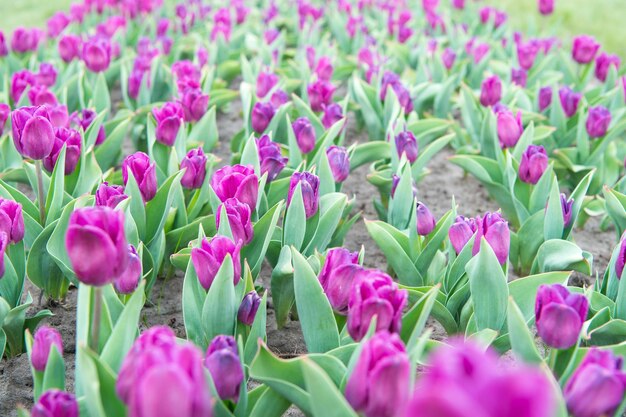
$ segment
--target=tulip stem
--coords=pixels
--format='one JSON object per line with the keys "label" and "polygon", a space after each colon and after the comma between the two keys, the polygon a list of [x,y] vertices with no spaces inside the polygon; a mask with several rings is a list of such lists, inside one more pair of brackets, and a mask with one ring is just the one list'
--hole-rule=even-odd
{"label": "tulip stem", "polygon": [[40,217],[41,226],[45,227],[46,214],[45,211],[45,203],[43,185],[43,178],[42,163],[40,159],[35,161],[37,179],[38,195],[38,202]]}
{"label": "tulip stem", "polygon": [[94,287],[93,296],[94,294],[93,314],[93,318],[91,330],[91,348],[94,352],[98,353],[100,327],[102,304],[102,291],[101,287]]}

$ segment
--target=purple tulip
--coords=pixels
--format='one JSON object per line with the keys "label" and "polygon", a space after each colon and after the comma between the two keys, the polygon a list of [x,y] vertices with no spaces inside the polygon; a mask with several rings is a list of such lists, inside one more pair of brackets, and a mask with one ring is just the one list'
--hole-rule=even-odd
{"label": "purple tulip", "polygon": [[521,68],[513,68],[511,71],[511,80],[512,84],[525,88],[527,84],[528,75],[527,71]]}
{"label": "purple tulip", "polygon": [[36,51],[42,34],[38,29],[28,29],[21,27],[17,27],[14,32],[11,39],[11,48],[14,52],[19,53],[25,53],[27,52]]}
{"label": "purple tulip", "polygon": [[621,278],[624,268],[626,261],[626,239],[622,239],[620,245],[620,247],[617,259],[615,263],[615,272],[618,279],[622,279]]}
{"label": "purple tulip", "polygon": [[572,90],[569,87],[565,86],[559,90],[559,96],[562,108],[567,118],[569,118],[576,114],[580,100],[582,97],[582,93],[577,93]]}
{"label": "purple tulip", "polygon": [[65,175],[69,175],[73,173],[81,157],[82,141],[80,133],[74,129],[61,127],[63,128],[55,128],[55,140],[52,150],[49,155],[43,158],[43,164],[46,170],[52,172],[55,166],[60,153],[64,145],[66,146],[65,164],[64,171]]}
{"label": "purple tulip", "polygon": [[251,114],[251,125],[253,130],[258,133],[262,133],[266,130],[270,123],[275,113],[274,106],[269,102],[263,103],[258,101],[253,107]]}
{"label": "purple tulip", "polygon": [[244,380],[244,374],[239,355],[236,340],[231,336],[223,335],[219,335],[212,340],[208,348],[204,361],[204,365],[209,371],[214,382],[217,393],[222,400],[230,400],[237,402],[239,397],[240,388]]}
{"label": "purple tulip", "polygon": [[345,147],[337,146],[334,145],[327,148],[326,153],[331,171],[335,182],[340,183],[344,182],[348,177],[350,173],[350,162],[348,153]]}
{"label": "purple tulip", "polygon": [[406,155],[407,159],[411,164],[415,162],[418,156],[418,144],[415,136],[412,131],[404,130],[395,136],[395,144],[397,151],[398,157],[401,158],[403,154]]}
{"label": "purple tulip", "polygon": [[242,242],[238,241],[236,244],[228,237],[217,235],[209,241],[206,237],[201,241],[201,246],[191,250],[191,259],[200,283],[204,289],[208,291],[219,270],[227,255],[231,256],[234,272],[233,282],[236,287],[241,278],[241,270],[240,253]]}
{"label": "purple tulip", "polygon": [[28,96],[29,100],[33,106],[42,106],[46,105],[49,106],[53,106],[58,104],[58,100],[54,93],[49,90],[45,85],[35,84],[28,92]]}
{"label": "purple tulip", "polygon": [[167,146],[173,146],[180,128],[184,123],[184,112],[180,103],[176,102],[167,102],[160,108],[154,108],[152,112],[157,124],[155,133],[157,141]]}
{"label": "purple tulip", "polygon": [[586,123],[586,128],[588,135],[592,138],[596,138],[604,136],[607,132],[611,121],[611,113],[606,107],[602,106],[590,107]]}
{"label": "purple tulip", "polygon": [[521,112],[518,112],[516,116],[507,110],[497,112],[497,131],[500,144],[502,148],[511,148],[515,146],[519,140],[523,132],[523,129],[521,117]]}
{"label": "purple tulip", "polygon": [[31,410],[31,417],[79,417],[79,405],[74,395],[70,393],[54,389],[50,389],[41,396]]}
{"label": "purple tulip", "polygon": [[315,112],[319,112],[323,110],[325,106],[329,105],[332,101],[332,97],[335,90],[335,88],[330,82],[323,80],[317,80],[307,86],[307,92],[311,108]]}
{"label": "purple tulip", "polygon": [[552,87],[548,86],[544,87],[543,87],[539,90],[538,99],[538,103],[539,111],[542,112],[549,107],[552,101],[552,96],[553,94]]}
{"label": "purple tulip", "polygon": [[331,61],[329,57],[322,56],[318,61],[314,71],[317,75],[320,80],[331,81],[334,69]]}
{"label": "purple tulip", "polygon": [[572,56],[574,60],[580,64],[587,64],[593,61],[600,47],[600,44],[596,42],[595,38],[585,35],[580,35],[575,37],[573,41]]}
{"label": "purple tulip", "polygon": [[277,109],[288,102],[289,102],[289,97],[287,93],[283,90],[282,89],[278,89],[273,92],[270,99],[270,102],[275,109]]}
{"label": "purple tulip", "polygon": [[198,88],[187,87],[184,91],[181,101],[184,114],[184,120],[188,122],[199,121],[206,112],[207,112],[209,100],[209,96],[205,94]]}
{"label": "purple tulip", "polygon": [[94,286],[101,286],[111,283],[125,270],[128,263],[128,246],[124,230],[124,212],[116,211],[108,207],[97,206],[75,209],[70,218],[65,240],[66,249],[74,272],[79,280],[86,284]]}
{"label": "purple tulip", "polygon": [[14,144],[17,150],[22,156],[36,160],[40,160],[49,155],[53,148],[55,140],[55,135],[46,107],[22,107],[15,110],[11,113],[12,125],[12,132]]}
{"label": "purple tulip", "polygon": [[109,40],[101,37],[91,38],[84,43],[81,57],[85,63],[87,69],[93,72],[102,72],[107,70],[111,61],[111,44]]}
{"label": "purple tulip", "polygon": [[376,316],[376,332],[386,330],[393,333],[399,333],[401,329],[403,310],[408,298],[408,292],[403,289],[398,289],[397,284],[386,274],[377,270],[363,269],[357,272],[349,299],[347,324],[348,332],[355,341],[360,341],[367,332],[374,316]]}
{"label": "purple tulip", "polygon": [[166,327],[153,327],[141,334],[123,361],[116,384],[116,392],[119,397],[128,407],[128,417],[212,417],[212,400],[202,364],[202,352],[190,342],[178,344],[172,330]]}
{"label": "purple tulip", "polygon": [[457,56],[455,52],[450,48],[447,48],[443,51],[442,56],[442,61],[446,69],[449,70],[452,68],[456,60]]}
{"label": "purple tulip", "polygon": [[290,182],[287,202],[287,206],[291,204],[292,197],[298,184],[300,184],[306,217],[308,219],[317,213],[319,202],[319,178],[314,174],[307,172],[295,172],[292,176]]}
{"label": "purple tulip", "polygon": [[10,243],[18,243],[23,239],[25,232],[24,218],[21,204],[17,202],[0,197],[0,233],[5,232]]}
{"label": "purple tulip", "polygon": [[256,140],[261,169],[261,174],[267,173],[267,181],[268,183],[274,180],[284,168],[289,158],[282,156],[280,145],[272,141],[268,135],[263,135],[261,138]]}
{"label": "purple tulip", "polygon": [[307,117],[300,117],[292,123],[292,128],[299,148],[302,153],[307,154],[312,151],[315,147],[316,143],[316,133],[314,128],[311,123]]}
{"label": "purple tulip", "polygon": [[417,202],[416,210],[417,224],[417,233],[422,236],[427,236],[435,229],[436,225],[436,221],[433,215],[426,205],[421,202]]}
{"label": "purple tulip", "polygon": [[613,415],[622,402],[626,388],[626,373],[622,372],[623,360],[622,356],[616,356],[609,350],[601,350],[593,346],[588,352],[565,386],[564,395],[569,413],[574,417],[596,417]]}
{"label": "purple tulip", "polygon": [[61,356],[63,355],[63,344],[61,335],[56,329],[46,326],[42,326],[35,332],[31,352],[31,364],[36,371],[42,372],[45,370],[50,352],[54,345]]}
{"label": "purple tulip", "polygon": [[461,216],[457,216],[455,223],[449,228],[449,238],[457,254],[461,252],[472,236],[476,235],[472,251],[474,256],[479,252],[481,239],[484,236],[496,255],[500,264],[504,264],[508,258],[510,242],[510,233],[507,222],[503,219],[499,213],[493,213],[487,212],[484,217],[468,218]]}
{"label": "purple tulip", "polygon": [[0,57],[2,57],[7,56],[9,52],[4,33],[1,30],[0,33]]}
{"label": "purple tulip", "polygon": [[401,106],[408,115],[413,109],[413,103],[408,90],[402,83],[398,75],[387,70],[383,75],[381,83],[380,98],[383,102],[385,100],[388,88],[391,87],[395,94]]}
{"label": "purple tulip", "polygon": [[2,135],[7,121],[10,115],[11,111],[11,110],[8,104],[4,103],[0,103],[0,136]]}
{"label": "purple tulip", "polygon": [[479,16],[482,24],[486,24],[493,20],[494,28],[498,28],[503,24],[504,24],[507,19],[506,13],[495,8],[489,7],[485,7],[479,10]]}
{"label": "purple tulip", "polygon": [[14,73],[11,78],[10,96],[15,105],[19,102],[22,95],[27,88],[34,85],[36,81],[33,73],[27,70],[22,70]]}
{"label": "purple tulip", "polygon": [[202,147],[197,147],[199,148],[190,150],[180,163],[180,169],[186,169],[181,180],[181,185],[186,188],[191,189],[198,189],[202,187],[206,176],[206,166],[208,159],[204,153]]}
{"label": "purple tulip", "polygon": [[228,222],[235,242],[242,242],[243,245],[250,243],[254,235],[253,227],[251,221],[251,208],[245,203],[241,202],[235,198],[230,198],[219,205],[215,216],[216,228],[219,230],[222,212],[222,209],[225,209]]}
{"label": "purple tulip", "polygon": [[264,98],[277,84],[280,78],[275,74],[268,72],[261,71],[258,76],[256,82],[256,90],[258,98]]}
{"label": "purple tulip", "polygon": [[342,108],[338,103],[333,103],[324,107],[324,113],[321,120],[323,126],[328,129],[344,117]]}
{"label": "purple tulip", "polygon": [[234,165],[232,166],[225,166],[214,173],[211,179],[211,186],[219,199],[223,202],[230,198],[235,198],[241,202],[246,204],[255,210],[258,196],[258,184],[259,180],[252,167],[253,166]]}
{"label": "purple tulip", "polygon": [[126,157],[123,162],[122,167],[123,180],[125,187],[128,182],[129,172],[132,174],[140,190],[144,202],[147,202],[153,199],[157,191],[157,183],[155,163],[151,161],[148,155],[142,152],[137,152]]}
{"label": "purple tulip", "polygon": [[339,314],[346,315],[348,311],[348,306],[349,300],[357,273],[362,269],[358,263],[359,252],[350,253],[347,249],[341,248],[333,248],[328,251],[322,268],[319,274],[318,278],[323,289],[333,309]]}
{"label": "purple tulip", "polygon": [[595,75],[598,80],[605,82],[608,75],[609,69],[613,65],[618,71],[621,64],[621,59],[616,55],[610,55],[604,52],[602,52],[596,59]]}
{"label": "purple tulip", "polygon": [[480,104],[486,107],[496,105],[501,99],[502,93],[502,84],[499,77],[496,75],[484,79],[481,86]]}
{"label": "purple tulip", "polygon": [[453,8],[460,10],[463,10],[465,7],[465,0],[452,0],[452,4]]}
{"label": "purple tulip", "polygon": [[[70,121],[68,113],[67,106],[58,104],[60,105],[48,106],[47,107],[51,124],[55,128],[65,128],[69,127],[69,123]],[[102,126],[101,129],[103,136],[104,134],[104,130]]]}
{"label": "purple tulip", "polygon": [[239,321],[244,324],[250,326],[253,324],[259,307],[261,302],[261,298],[256,291],[251,291],[245,295],[239,307],[237,316]]}
{"label": "purple tulip", "polygon": [[543,15],[549,15],[553,13],[554,9],[554,0],[538,0],[538,6],[539,12]]}
{"label": "purple tulip", "polygon": [[[397,335],[383,330],[374,334],[372,338],[363,343],[361,351],[353,371],[347,380],[345,396],[347,400],[355,410],[362,413],[366,417],[397,417],[409,398],[409,394],[411,367],[408,355],[404,345]],[[415,416],[422,415],[416,412]]]}
{"label": "purple tulip", "polygon": [[564,227],[569,227],[571,223],[572,219],[572,209],[574,201],[572,198],[568,199],[564,193],[561,193],[560,198],[562,211],[564,222]]}
{"label": "purple tulip", "polygon": [[81,57],[82,45],[82,40],[80,36],[72,34],[67,34],[62,36],[58,44],[58,48],[59,54],[61,58],[64,62],[68,63],[76,59]]}
{"label": "purple tulip", "polygon": [[519,167],[519,177],[523,182],[536,185],[548,166],[548,157],[545,148],[540,145],[529,145],[528,147],[522,155],[521,161]]}
{"label": "purple tulip", "polygon": [[517,45],[517,54],[518,62],[521,68],[527,70],[531,69],[535,61],[538,51],[536,44],[532,42],[518,42]]}
{"label": "purple tulip", "polygon": [[558,284],[551,285],[541,285],[537,292],[535,308],[535,317],[538,334],[548,346],[558,349],[567,349],[575,345],[578,341],[582,326],[587,316],[589,305],[587,298],[583,294],[571,293],[565,286]]}
{"label": "purple tulip", "polygon": [[144,77],[147,72],[141,69],[133,68],[128,78],[127,87],[128,96],[136,101],[140,92]]}
{"label": "purple tulip", "polygon": [[[73,113],[71,117],[70,117],[74,123],[81,126],[85,133],[94,121],[97,116],[96,112],[90,109],[84,109],[79,113]],[[105,141],[106,137],[106,133],[103,125],[99,127],[98,133],[95,144],[96,146],[101,144]]]}
{"label": "purple tulip", "polygon": [[128,196],[124,194],[124,187],[117,185],[111,185],[107,182],[102,182],[104,183],[100,184],[96,192],[96,206],[106,206],[112,209],[116,208],[119,203],[124,200],[128,198]]}
{"label": "purple tulip", "polygon": [[119,277],[116,278],[114,282],[114,286],[117,292],[121,294],[129,294],[135,291],[142,277],[142,262],[134,246],[132,245],[128,245],[128,262],[126,267]]}
{"label": "purple tulip", "polygon": [[44,62],[40,63],[39,72],[35,75],[37,83],[44,85],[48,87],[52,87],[55,83],[57,78],[57,72],[53,65],[49,63]]}

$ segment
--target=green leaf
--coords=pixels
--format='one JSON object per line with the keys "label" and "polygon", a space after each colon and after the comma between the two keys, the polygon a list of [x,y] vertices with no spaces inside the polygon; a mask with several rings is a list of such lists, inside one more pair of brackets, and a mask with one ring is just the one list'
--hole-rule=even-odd
{"label": "green leaf", "polygon": [[403,315],[401,337],[407,346],[407,351],[411,352],[415,347],[423,331],[439,292],[439,286],[435,286],[422,296],[411,308],[407,313]]}
{"label": "green leaf", "polygon": [[544,240],[557,239],[561,239],[563,236],[564,220],[559,190],[558,187],[558,182],[555,175],[552,185],[545,215],[548,221],[544,221]]}
{"label": "green leaf", "polygon": [[281,201],[268,210],[254,225],[254,236],[251,242],[242,249],[242,259],[246,259],[250,265],[253,277],[256,277],[260,272],[264,259],[266,253],[282,211],[283,202]]}
{"label": "green leaf", "polygon": [[343,395],[324,371],[317,365],[313,361],[305,359],[302,364],[305,383],[306,387],[314,401],[311,401],[312,413],[313,417],[358,417],[357,414],[347,402]]}
{"label": "green leaf", "polygon": [[43,377],[43,382],[41,392],[45,392],[51,389],[65,390],[65,367],[64,360],[62,356],[55,345],[52,345],[50,349]]}
{"label": "green leaf", "polygon": [[306,229],[306,215],[300,182],[298,183],[292,196],[291,202],[287,208],[284,223],[283,234],[284,232],[283,243],[286,246],[294,246],[298,251],[301,247],[303,242]]}
{"label": "green leaf", "polygon": [[575,270],[591,276],[592,255],[588,252],[581,250],[575,243],[559,239],[555,239],[544,242],[539,249],[531,270],[533,273],[557,271],[570,271]]}
{"label": "green leaf", "polygon": [[271,388],[265,387],[265,389],[248,414],[249,417],[281,417],[287,410],[290,407],[291,403],[277,392]]}
{"label": "green leaf", "polygon": [[[50,179],[50,188],[48,191],[46,202],[46,225],[49,225],[53,221],[58,218],[63,208],[64,189],[65,177],[65,164],[66,146],[65,144],[60,152]],[[37,163],[42,164],[39,160]]]}
{"label": "green leaf", "polygon": [[173,187],[181,187],[180,182],[183,172],[179,171],[168,178],[164,184],[159,188],[154,198],[146,203],[145,211],[146,213],[146,244],[148,245],[156,238],[158,233],[162,231],[174,197]]}
{"label": "green leaf", "polygon": [[280,328],[285,324],[288,318],[295,299],[294,290],[294,269],[292,265],[292,252],[289,246],[283,246],[280,251],[277,263],[272,273],[271,280],[271,285],[272,299],[276,315],[277,326]]}
{"label": "green leaf", "polygon": [[525,317],[511,296],[508,305],[507,322],[511,347],[515,355],[526,362],[533,363],[541,363],[543,360],[536,347],[533,336],[530,332]]}
{"label": "green leaf", "polygon": [[97,113],[100,113],[104,111],[109,112],[110,110],[111,104],[109,92],[104,74],[105,73],[100,72],[97,76],[93,94],[92,98],[94,103],[95,108]]}
{"label": "green leaf", "polygon": [[231,256],[227,255],[221,265],[210,287],[202,308],[202,322],[204,329],[204,342],[201,346],[206,348],[211,340],[216,336],[222,334],[229,335],[233,334],[236,320],[237,310],[233,274],[234,276],[233,262]]}
{"label": "green leaf", "polygon": [[264,342],[266,337],[266,326],[267,316],[266,312],[267,308],[267,290],[263,296],[252,325],[244,347],[244,363],[250,365],[257,353],[259,345],[259,341]]}

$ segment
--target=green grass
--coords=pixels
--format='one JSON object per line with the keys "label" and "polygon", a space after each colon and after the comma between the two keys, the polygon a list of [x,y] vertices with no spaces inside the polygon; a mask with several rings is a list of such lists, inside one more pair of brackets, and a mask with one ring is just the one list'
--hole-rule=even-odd
{"label": "green grass", "polygon": [[69,5],[75,0],[0,0],[0,29],[7,34],[12,33],[14,29],[21,26],[28,27],[38,27],[45,28],[46,21],[50,17],[58,10],[69,11]]}

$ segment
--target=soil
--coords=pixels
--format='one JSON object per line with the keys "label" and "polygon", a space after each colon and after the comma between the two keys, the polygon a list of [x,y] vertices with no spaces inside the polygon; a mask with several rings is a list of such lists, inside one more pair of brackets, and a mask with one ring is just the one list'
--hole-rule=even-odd
{"label": "soil", "polygon": [[[470,217],[489,211],[494,211],[499,208],[479,182],[448,161],[454,151],[446,149],[433,158],[427,166],[432,172],[418,185],[419,197],[431,210],[436,217],[443,215],[450,207],[452,196],[457,201],[459,213]],[[182,289],[182,274],[179,273],[170,279],[158,281],[154,289],[151,302],[144,309],[141,321],[142,329],[159,324],[170,326],[180,338],[185,336],[180,300]],[[0,416],[17,416],[16,406],[21,405],[29,408],[32,404],[32,382],[27,355],[23,354],[17,357],[0,361]],[[71,288],[64,304],[34,306],[29,313],[33,313],[40,309],[48,308],[55,314],[45,323],[60,330],[64,340],[68,390],[72,389],[75,348],[75,330],[76,288]],[[277,329],[270,299],[269,303],[267,332],[268,346],[283,358],[307,353],[299,324],[295,322],[288,323],[283,329]],[[594,270],[601,274],[606,266],[616,239],[614,231],[601,231],[597,220],[591,219],[584,230],[575,231],[575,239],[582,248],[593,253],[595,258]],[[372,197],[378,194],[376,189],[364,179],[370,167],[364,166],[351,173],[342,190],[350,196],[355,195],[355,212],[361,211],[364,218],[375,219],[377,215],[372,204]],[[241,104],[235,100],[226,113],[218,113],[218,126],[221,142],[213,152],[222,159],[222,164],[228,164],[230,152],[229,141],[241,127]],[[344,245],[351,250],[359,250],[362,244],[366,249],[365,266],[386,269],[386,259],[369,236],[363,221],[359,221],[348,234]],[[347,128],[347,142],[367,142],[367,135],[357,130],[354,123],[349,122]],[[445,332],[435,321],[428,321],[433,333],[432,338],[441,339],[446,337]],[[262,271],[260,282],[269,288],[269,266]],[[295,416],[303,415],[293,406],[286,415]],[[37,299],[38,290],[28,283],[27,288]],[[589,282],[589,277],[579,277],[576,282]]]}

